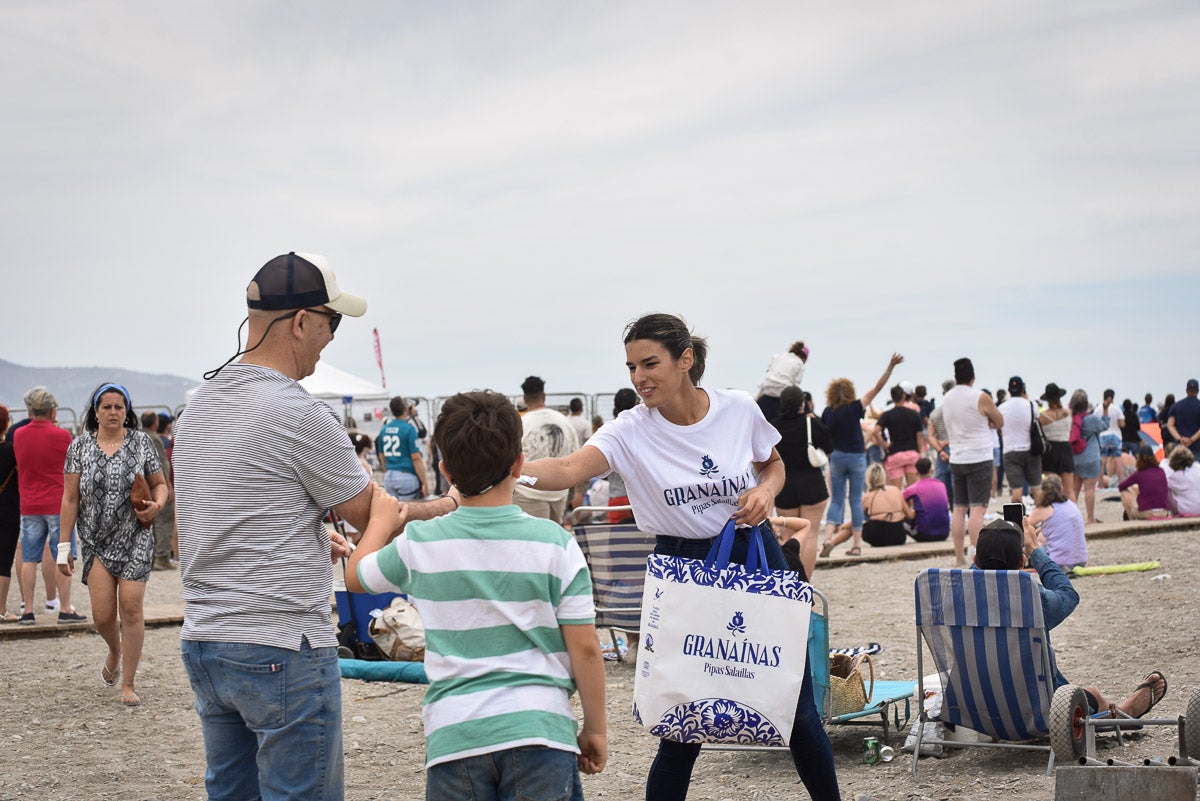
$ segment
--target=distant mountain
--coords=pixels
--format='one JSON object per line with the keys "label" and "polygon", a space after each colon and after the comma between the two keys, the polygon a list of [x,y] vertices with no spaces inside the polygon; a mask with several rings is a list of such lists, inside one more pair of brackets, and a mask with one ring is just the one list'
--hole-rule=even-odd
{"label": "distant mountain", "polygon": [[[129,390],[136,409],[142,410],[153,407],[173,412],[185,403],[187,390],[198,385],[198,381],[175,375],[145,373],[119,368],[97,367],[76,367],[52,368],[23,366],[0,359],[0,403],[7,405],[17,418],[24,417],[23,397],[31,387],[43,385],[54,395],[62,410],[73,410],[81,422],[90,393],[102,383],[113,382],[121,384]],[[60,411],[60,423],[70,423]]]}

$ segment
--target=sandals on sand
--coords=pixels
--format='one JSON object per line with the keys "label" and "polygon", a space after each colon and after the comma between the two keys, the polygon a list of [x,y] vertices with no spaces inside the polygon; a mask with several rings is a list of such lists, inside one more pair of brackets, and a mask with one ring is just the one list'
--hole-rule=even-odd
{"label": "sandals on sand", "polygon": [[19,616],[5,609],[0,615],[0,623],[15,623],[20,620]]}
{"label": "sandals on sand", "polygon": [[[1131,695],[1119,704],[1111,704],[1105,717],[1116,718],[1120,717],[1132,719],[1142,718],[1152,710],[1164,697],[1167,689],[1167,681],[1165,675],[1160,671],[1156,670],[1147,674],[1143,682],[1137,686]],[[1150,702],[1144,710],[1134,714],[1122,707],[1132,707],[1136,709],[1131,702],[1136,703],[1135,699],[1142,690],[1150,690]],[[1163,684],[1162,693],[1156,694],[1154,688],[1160,678]]]}
{"label": "sandals on sand", "polygon": [[821,547],[819,555],[822,558],[828,558],[832,552],[834,546],[828,542],[827,542]]}
{"label": "sandals on sand", "polygon": [[851,556],[861,556],[861,548],[856,546],[857,547],[853,547],[846,552],[846,555]]}
{"label": "sandals on sand", "polygon": [[119,665],[115,671],[109,671],[106,665],[102,665],[100,676],[104,684],[110,687],[115,686],[120,676],[120,669]]}

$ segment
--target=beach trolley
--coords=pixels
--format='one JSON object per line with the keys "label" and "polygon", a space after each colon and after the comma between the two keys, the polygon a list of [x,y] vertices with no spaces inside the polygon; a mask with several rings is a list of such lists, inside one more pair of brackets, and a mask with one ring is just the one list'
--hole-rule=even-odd
{"label": "beach trolley", "polygon": [[[641,608],[647,557],[654,551],[655,537],[640,531],[634,523],[618,524],[592,522],[597,515],[628,510],[627,506],[614,507],[580,507],[574,510],[574,533],[591,571],[597,627],[607,631],[618,660],[623,660],[617,642],[617,633],[638,634],[640,626]],[[892,723],[898,728],[906,724],[911,715],[911,702],[917,690],[916,681],[875,681],[869,686],[870,695],[861,710],[836,716],[832,714],[829,648],[829,604],[826,596],[814,586],[814,607],[808,633],[809,669],[813,677],[814,700],[825,725],[857,723],[882,726],[885,743]],[[742,746],[708,745],[705,747],[738,750],[776,750],[765,746]]]}
{"label": "beach trolley", "polygon": [[1096,732],[1113,731],[1121,743],[1127,731],[1137,732],[1146,726],[1173,726],[1178,728],[1178,754],[1163,760],[1145,760],[1145,764],[1165,764],[1173,766],[1200,766],[1200,689],[1193,692],[1187,704],[1185,714],[1176,717],[1134,718],[1123,714],[1119,717],[1107,717],[1105,713],[1090,714],[1084,689],[1074,685],[1066,685],[1055,691],[1051,704],[1049,721],[1051,744],[1055,758],[1063,765],[1118,765],[1116,760],[1101,761],[1096,758]]}

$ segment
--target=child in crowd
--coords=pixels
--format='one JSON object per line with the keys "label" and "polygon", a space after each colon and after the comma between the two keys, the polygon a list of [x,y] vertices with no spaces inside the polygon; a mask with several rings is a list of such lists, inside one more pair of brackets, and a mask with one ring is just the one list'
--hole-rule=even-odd
{"label": "child in crowd", "polygon": [[[348,565],[345,582],[352,591],[407,593],[427,627],[426,671],[430,682],[424,705],[428,799],[484,797],[532,799],[583,799],[579,771],[598,774],[606,764],[607,750],[603,660],[595,627],[590,574],[573,535],[555,522],[526,516],[513,502],[513,491],[525,460],[521,450],[522,424],[515,407],[501,394],[485,391],[455,395],[443,404],[433,436],[441,457],[440,469],[462,496],[461,506],[445,517],[409,523],[398,538],[387,540],[405,521],[399,503],[377,487],[372,502],[370,523]],[[569,697],[578,688],[584,723],[579,733]]]}

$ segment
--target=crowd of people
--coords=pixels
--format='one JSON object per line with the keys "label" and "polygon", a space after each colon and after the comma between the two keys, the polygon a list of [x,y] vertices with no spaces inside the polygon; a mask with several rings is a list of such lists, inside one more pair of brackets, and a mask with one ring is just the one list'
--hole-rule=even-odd
{"label": "crowd of people", "polygon": [[[0,559],[12,564],[20,531],[22,611],[5,622],[34,622],[32,582],[45,558],[61,623],[84,620],[69,604],[70,578],[78,564],[96,625],[108,649],[98,673],[127,706],[141,703],[134,685],[142,643],[142,598],[151,570],[180,568],[185,609],[180,648],[203,734],[209,796],[342,798],[344,781],[340,669],[329,605],[335,560],[349,558],[344,579],[351,590],[406,592],[426,621],[428,689],[425,700],[427,797],[492,797],[583,798],[579,774],[603,771],[608,753],[603,670],[587,562],[563,523],[603,477],[614,520],[632,519],[655,538],[655,552],[702,559],[730,518],[738,526],[731,562],[746,563],[755,525],[767,521],[778,533],[764,543],[767,566],[810,576],[834,547],[952,539],[957,563],[988,569],[1008,545],[976,548],[987,504],[1007,479],[1011,501],[1031,498],[1023,553],[1056,589],[1058,570],[1087,562],[1081,496],[1090,521],[1097,483],[1117,480],[1129,518],[1200,514],[1200,387],[1190,380],[1186,397],[1158,411],[1106,396],[1095,410],[1081,389],[1070,396],[1051,382],[1035,404],[1017,375],[1000,398],[975,387],[974,364],[960,358],[939,402],[909,382],[888,383],[904,356],[893,353],[880,377],[861,395],[847,377],[829,382],[820,415],[802,381],[810,350],[802,341],[773,358],[758,396],[702,386],[709,345],[676,316],[651,313],[627,325],[622,338],[632,389],[616,393],[612,421],[589,420],[574,402],[563,413],[546,407],[545,381],[534,375],[523,381],[521,409],[497,392],[456,394],[442,405],[433,429],[429,466],[418,443],[427,435],[411,404],[398,397],[378,438],[350,435],[327,407],[300,388],[345,318],[365,315],[367,300],[342,290],[324,257],[289,252],[263,264],[246,289],[248,344],[210,374],[170,433],[155,413],[138,420],[127,388],[106,382],[89,396],[84,431],[74,438],[53,423],[57,402],[43,387],[25,395],[29,423],[13,433],[7,408],[0,411]],[[813,799],[840,799],[832,749],[805,670],[789,745],[799,778]],[[661,739],[646,782],[647,799],[683,799],[701,746]],[[1119,706],[1135,715],[1148,710],[1167,688],[1160,674]],[[1159,419],[1170,447],[1164,466],[1136,430]],[[331,508],[355,531],[356,548],[323,521]],[[578,724],[569,699],[578,692],[584,720]],[[878,412],[872,404],[886,387],[891,403]],[[372,454],[380,461],[384,480],[375,482]],[[11,567],[0,578],[6,599]]]}

